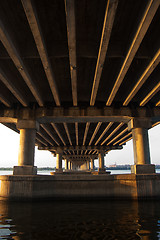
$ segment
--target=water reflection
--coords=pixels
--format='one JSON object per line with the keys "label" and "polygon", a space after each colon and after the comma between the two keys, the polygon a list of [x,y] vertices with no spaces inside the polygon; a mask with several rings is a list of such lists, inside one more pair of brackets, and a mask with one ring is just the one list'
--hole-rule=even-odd
{"label": "water reflection", "polygon": [[0,204],[0,239],[17,239],[15,238],[14,238],[17,233],[16,232],[14,229],[15,229],[15,227],[12,223],[12,219],[9,219],[8,216],[8,205],[2,202]]}
{"label": "water reflection", "polygon": [[52,202],[17,203],[15,202],[10,203],[0,202],[0,239],[30,240],[66,239],[104,240],[102,239],[112,240],[131,239],[156,240],[160,239],[160,209],[159,202],[128,202],[122,201],[78,202]]}

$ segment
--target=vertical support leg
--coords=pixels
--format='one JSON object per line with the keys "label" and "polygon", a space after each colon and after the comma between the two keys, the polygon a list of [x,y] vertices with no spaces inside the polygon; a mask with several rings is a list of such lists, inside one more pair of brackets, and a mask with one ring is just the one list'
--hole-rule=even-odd
{"label": "vertical support leg", "polygon": [[56,158],[56,173],[62,173],[63,172],[62,165],[62,153],[58,153],[57,151]]}
{"label": "vertical support leg", "polygon": [[19,120],[17,124],[17,128],[20,129],[20,142],[19,147],[18,162],[18,166],[15,166],[13,172],[14,175],[33,175],[37,174],[37,169],[38,168],[34,167],[34,161],[35,145],[36,131],[38,127],[38,125],[35,121],[29,120]]}
{"label": "vertical support leg", "polygon": [[99,152],[98,154],[99,164],[99,171],[98,169],[99,173],[103,173],[106,172],[104,166],[104,153],[103,152]]}
{"label": "vertical support leg", "polygon": [[69,160],[65,159],[65,170],[68,170],[68,161]]}
{"label": "vertical support leg", "polygon": [[148,129],[151,125],[150,121],[145,120],[133,119],[129,124],[130,130],[132,130],[133,143],[134,157],[134,166],[131,167],[131,172],[136,174],[155,173],[155,165],[150,164],[150,153],[149,144],[148,133]]}
{"label": "vertical support leg", "polygon": [[93,172],[94,168],[94,159],[91,159],[91,169]]}

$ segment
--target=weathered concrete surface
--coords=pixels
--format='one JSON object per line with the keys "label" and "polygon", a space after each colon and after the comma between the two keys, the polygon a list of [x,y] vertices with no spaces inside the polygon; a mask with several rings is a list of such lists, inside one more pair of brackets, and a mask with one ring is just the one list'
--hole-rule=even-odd
{"label": "weathered concrete surface", "polygon": [[131,166],[131,173],[140,174],[150,174],[155,173],[155,165],[153,164],[140,164],[136,165],[137,164]]}
{"label": "weathered concrete surface", "polygon": [[25,166],[14,166],[13,173],[13,175],[36,175],[37,173],[37,167],[35,166],[31,166],[27,165]]}
{"label": "weathered concrete surface", "polygon": [[102,175],[80,174],[59,174],[51,176],[38,175],[32,176],[16,176],[12,175],[8,176],[0,176],[0,180],[1,184],[0,189],[0,198],[8,200],[8,199],[15,200],[36,199],[51,198],[55,199],[60,198],[65,199],[76,198],[80,199],[95,198],[100,198],[133,199],[144,198],[142,199],[153,198],[160,198],[160,174],[140,175],[131,174],[119,175]]}

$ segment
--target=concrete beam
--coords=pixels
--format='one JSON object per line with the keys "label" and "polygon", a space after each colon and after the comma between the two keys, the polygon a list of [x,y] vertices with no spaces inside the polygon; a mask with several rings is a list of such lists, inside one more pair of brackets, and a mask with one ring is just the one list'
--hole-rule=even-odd
{"label": "concrete beam", "polygon": [[16,125],[17,129],[34,129],[39,130],[39,123],[37,121],[33,120],[18,120]]}
{"label": "concrete beam", "polygon": [[77,71],[76,52],[76,31],[75,12],[75,1],[73,0],[65,0],[66,21],[67,25],[68,43],[69,56],[70,64],[70,72],[71,76],[72,90],[73,106],[77,106]]}
{"label": "concrete beam", "polygon": [[[143,73],[134,87],[126,99],[123,104],[123,106],[127,106],[128,104],[136,94],[148,78],[154,70],[159,63],[160,61],[160,49],[158,49],[158,50],[153,58]],[[140,104],[140,106],[144,106],[147,103],[146,98],[149,100],[147,101],[149,101],[151,97],[149,98],[146,97]]]}
{"label": "concrete beam", "polygon": [[98,122],[98,123],[95,129],[91,138],[89,142],[89,145],[91,145],[99,129],[102,124],[102,122]]}
{"label": "concrete beam", "polygon": [[67,136],[70,144],[72,147],[72,143],[71,139],[68,128],[67,123],[63,123]]}
{"label": "concrete beam", "polygon": [[103,132],[98,139],[95,144],[96,146],[102,138],[109,129],[113,124],[113,122],[110,122],[104,130]]}
{"label": "concrete beam", "polygon": [[37,88],[37,87],[32,80],[30,75],[23,62],[22,58],[21,58],[19,53],[9,35],[1,20],[0,21],[0,39],[7,51],[10,57],[14,63],[17,69],[27,85],[30,90],[37,101],[40,107],[41,106],[42,108],[43,104],[43,101]]}
{"label": "concrete beam", "polygon": [[[14,96],[22,105],[22,106],[27,107],[28,105],[27,101],[24,98],[21,93],[10,80],[6,75],[0,67],[0,78],[3,83],[10,91]],[[4,104],[5,102],[5,106],[8,101],[7,102],[1,98]],[[10,105],[9,106],[10,108]]]}
{"label": "concrete beam", "polygon": [[53,140],[59,147],[60,145],[60,144],[55,138],[48,127],[46,125],[42,124],[41,125],[41,126]]}
{"label": "concrete beam", "polygon": [[150,119],[148,118],[134,118],[130,120],[128,124],[128,130],[130,130],[136,128],[144,128],[148,129],[152,127],[152,124]]}
{"label": "concrete beam", "polygon": [[[131,136],[132,134],[132,132],[129,133],[114,143],[113,142],[113,146],[118,145],[118,144],[120,145],[123,144],[119,142],[121,142],[125,139]],[[125,142],[126,141],[122,142],[125,143]]]}
{"label": "concrete beam", "polygon": [[112,143],[118,138],[122,135],[126,133],[128,131],[128,127],[126,128],[117,135],[116,134],[116,138],[115,136],[111,141],[106,144],[109,145]]}
{"label": "concrete beam", "polygon": [[118,0],[108,0],[106,8],[103,26],[102,32],[101,39],[98,56],[95,73],[94,78],[91,95],[90,104],[92,106],[94,106],[98,90],[100,80],[105,60],[109,42],[111,34],[115,16],[118,3]]}
{"label": "concrete beam", "polygon": [[51,123],[52,126],[56,132],[58,136],[64,145],[65,147],[66,144],[64,140],[57,127],[55,123]]}
{"label": "concrete beam", "polygon": [[112,136],[125,124],[121,123],[108,135],[110,136],[106,136],[108,137],[104,139],[104,141],[100,144],[103,145],[109,138],[110,140],[111,136]]}
{"label": "concrete beam", "polygon": [[87,136],[90,124],[90,122],[87,122],[86,125],[84,134],[83,143],[83,147],[85,144],[85,143]]}
{"label": "concrete beam", "polygon": [[75,125],[75,129],[76,141],[76,145],[78,146],[79,145],[78,142],[78,123],[76,121]]}
{"label": "concrete beam", "polygon": [[70,155],[66,156],[68,155],[63,155],[64,160],[65,158],[69,160],[70,159],[85,159],[83,160],[87,159],[87,160],[92,158],[93,159],[97,159],[98,155],[96,154],[92,155],[88,155],[84,154],[86,155]]}
{"label": "concrete beam", "polygon": [[6,97],[4,97],[1,93],[0,96],[0,101],[7,107],[11,107],[11,103],[7,100],[9,99],[6,99]]}
{"label": "concrete beam", "polygon": [[127,144],[125,143],[129,141],[133,138],[131,137],[127,139],[119,144],[120,146],[124,144]]}
{"label": "concrete beam", "polygon": [[35,9],[33,5],[33,1],[29,0],[21,0],[24,10],[34,38],[43,66],[48,80],[53,97],[57,106],[60,106],[60,101],[57,87],[55,79],[50,62],[47,52],[46,47],[39,22],[37,14]]}
{"label": "concrete beam", "polygon": [[122,149],[124,147],[120,146],[66,146],[58,147],[54,146],[50,147],[43,147],[39,146],[38,149],[41,150],[57,151],[59,150],[66,151],[82,150],[91,151],[89,150],[105,151],[118,149]]}
{"label": "concrete beam", "polygon": [[119,73],[112,90],[107,101],[106,105],[109,106],[111,105],[118,90],[129,68],[143,39],[149,27],[154,16],[155,15],[160,3],[156,0],[150,0],[145,11],[143,16],[141,20],[136,33],[134,37],[132,42],[125,59]]}
{"label": "concrete beam", "polygon": [[[36,119],[40,124],[53,122],[54,123],[64,123],[64,128],[68,134],[68,130],[67,123],[84,122],[119,122],[128,123],[130,119],[135,117],[144,118],[150,118],[154,122],[160,121],[160,107],[155,107],[151,108],[147,107],[136,107],[138,108],[123,107],[119,108],[109,107],[100,108],[92,107],[83,108],[75,107],[64,108],[60,107],[54,107],[52,108],[39,108],[33,109],[29,108],[13,109],[0,109],[0,122],[6,121],[7,118],[12,119]],[[70,136],[67,134],[68,138]]]}
{"label": "concrete beam", "polygon": [[[160,83],[158,83],[147,95],[140,103],[140,106],[144,106],[154,95],[160,91]],[[157,107],[157,104],[156,105]]]}

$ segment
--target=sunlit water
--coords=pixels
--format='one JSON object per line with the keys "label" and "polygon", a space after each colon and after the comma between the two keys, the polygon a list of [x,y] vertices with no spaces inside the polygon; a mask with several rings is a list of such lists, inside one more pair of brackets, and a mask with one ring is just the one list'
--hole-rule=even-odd
{"label": "sunlit water", "polygon": [[74,240],[123,240],[137,239],[150,240],[160,240],[160,201],[148,201],[144,202],[128,201],[109,201],[89,201],[85,202],[59,201],[27,202],[17,203],[19,202],[6,202],[0,201],[0,239],[29,240]]}

